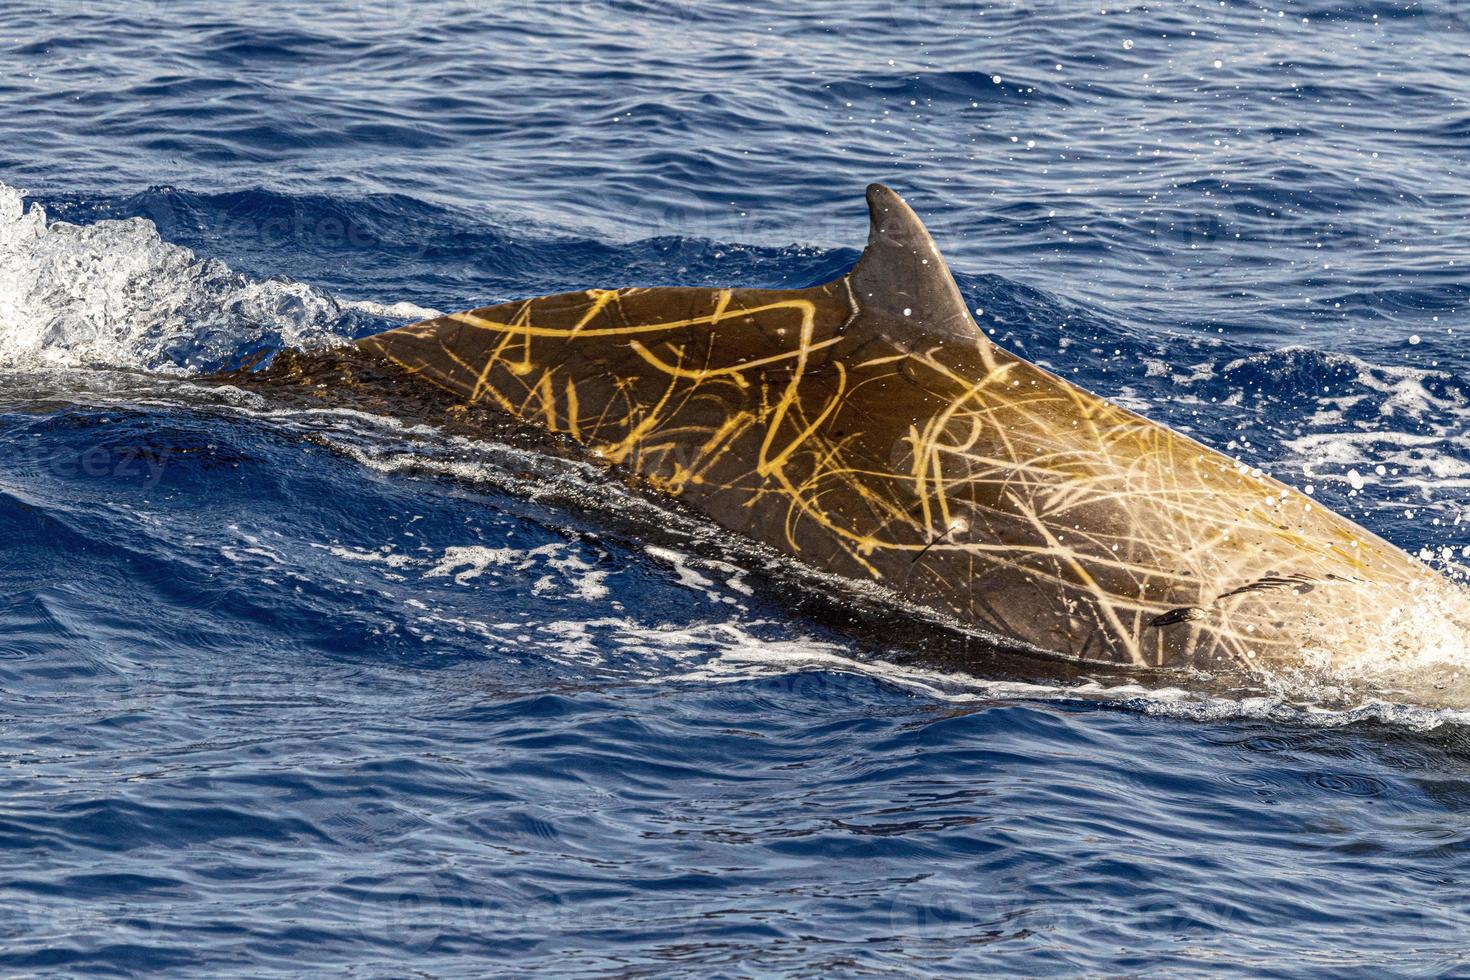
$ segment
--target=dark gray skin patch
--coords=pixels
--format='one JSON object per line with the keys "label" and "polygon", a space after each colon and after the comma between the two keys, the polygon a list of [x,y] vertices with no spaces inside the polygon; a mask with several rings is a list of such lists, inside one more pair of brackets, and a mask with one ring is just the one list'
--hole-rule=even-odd
{"label": "dark gray skin patch", "polygon": [[1290,589],[1296,594],[1305,594],[1314,590],[1317,583],[1307,576],[1297,575],[1280,576],[1273,574],[1221,594],[1217,600],[1253,592],[1283,589]]}
{"label": "dark gray skin patch", "polygon": [[1208,615],[1206,609],[1192,606],[1173,609],[1154,618],[1146,624],[1146,628],[1160,628],[1171,625],[1196,621],[1203,619]]}

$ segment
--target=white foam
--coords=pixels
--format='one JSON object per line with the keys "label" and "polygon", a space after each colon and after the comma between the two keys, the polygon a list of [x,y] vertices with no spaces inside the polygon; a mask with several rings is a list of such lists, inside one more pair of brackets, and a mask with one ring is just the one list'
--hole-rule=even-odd
{"label": "white foam", "polygon": [[646,546],[645,550],[650,556],[671,564],[682,586],[702,592],[713,601],[719,602],[724,597],[716,590],[715,583],[691,566],[691,556],[666,548],[655,546]]}
{"label": "white foam", "polygon": [[[441,558],[431,563],[396,555],[385,557],[384,561],[396,568],[411,564],[431,565],[422,575],[423,579],[450,578],[458,585],[468,585],[487,573],[497,577],[518,573],[530,583],[532,595],[555,595],[587,602],[599,602],[608,596],[609,590],[605,582],[611,572],[595,567],[562,542],[554,542],[531,549],[510,547],[492,548],[479,545],[445,547]],[[376,555],[370,551],[346,555],[352,560],[374,560]]]}
{"label": "white foam", "polygon": [[556,575],[543,575],[533,586],[533,592],[538,595],[563,591],[561,583],[565,583],[565,592],[569,597],[588,602],[597,602],[607,598],[609,591],[605,581],[611,573],[606,570],[595,569],[578,555],[561,545],[548,545],[536,551],[548,555],[547,564]]}
{"label": "white foam", "polygon": [[405,555],[392,552],[387,546],[377,551],[371,551],[364,549],[350,549],[338,546],[329,547],[315,544],[312,547],[323,548],[335,557],[351,561],[381,564],[391,568],[401,568],[415,563],[415,559]]}
{"label": "white foam", "polygon": [[24,208],[23,193],[0,182],[0,367],[14,369],[104,367],[183,373],[262,348],[311,348],[345,342],[353,313],[406,322],[436,314],[409,304],[385,305],[369,301],[341,301],[313,286],[281,279],[255,280],[234,272],[222,261],[198,257],[189,249],[163,241],[156,227],[147,219],[107,220],[88,225],[50,222],[39,203]]}
{"label": "white foam", "polygon": [[444,314],[440,311],[404,301],[385,303],[369,300],[345,300],[336,300],[343,308],[355,310],[371,316],[387,320],[401,320],[405,322],[413,322],[437,318]]}
{"label": "white foam", "polygon": [[424,578],[435,578],[453,575],[455,582],[464,585],[481,576],[491,565],[529,568],[532,563],[528,553],[512,548],[488,548],[481,546],[448,547],[444,552],[442,560],[426,573]]}
{"label": "white foam", "polygon": [[619,617],[607,617],[591,620],[553,622],[536,628],[535,637],[541,641],[542,651],[560,661],[594,667],[602,671],[659,684],[698,681],[721,683],[752,678],[750,664],[780,665],[781,671],[789,672],[821,664],[834,663],[852,667],[854,662],[842,657],[840,646],[801,636],[777,639],[761,638],[751,631],[773,625],[767,622],[741,620],[646,624]]}

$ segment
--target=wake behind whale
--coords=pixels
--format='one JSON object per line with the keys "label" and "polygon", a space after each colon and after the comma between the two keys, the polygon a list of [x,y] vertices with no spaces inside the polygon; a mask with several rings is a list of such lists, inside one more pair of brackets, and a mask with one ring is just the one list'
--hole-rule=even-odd
{"label": "wake behind whale", "polygon": [[1430,704],[1464,705],[1467,684],[1455,668],[1470,635],[1470,601],[1461,586],[1286,484],[1083,390],[1000,348],[977,327],[928,232],[898,194],[873,185],[869,246],[848,274],[809,289],[592,289],[449,315],[369,337],[349,347],[309,354],[286,352],[261,372],[234,372],[220,379],[314,404],[349,405],[535,443],[544,450],[594,459],[644,493],[676,504],[826,577],[878,587],[955,628],[965,640],[943,644],[947,658],[982,669],[999,648],[1040,663],[1062,659],[1089,670],[1194,671],[1236,679],[1286,671],[1336,674]]}

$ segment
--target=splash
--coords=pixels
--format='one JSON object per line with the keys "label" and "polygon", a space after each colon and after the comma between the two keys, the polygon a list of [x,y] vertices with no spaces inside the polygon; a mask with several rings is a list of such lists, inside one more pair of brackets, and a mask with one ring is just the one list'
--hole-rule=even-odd
{"label": "splash", "polygon": [[188,249],[165,241],[147,219],[108,220],[89,225],[50,222],[41,204],[26,206],[23,193],[0,182],[0,369],[105,367],[185,374],[231,365],[253,355],[291,347],[307,349],[342,343],[364,332],[437,314],[407,304],[385,305],[368,301],[342,301],[312,286],[283,278],[253,279],[234,271],[219,259],[201,258]]}

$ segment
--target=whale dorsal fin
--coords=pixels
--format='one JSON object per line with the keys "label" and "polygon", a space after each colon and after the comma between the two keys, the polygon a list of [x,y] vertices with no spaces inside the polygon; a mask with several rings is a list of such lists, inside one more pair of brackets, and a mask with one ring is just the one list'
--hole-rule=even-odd
{"label": "whale dorsal fin", "polygon": [[973,339],[981,335],[935,242],[917,215],[899,195],[882,184],[874,183],[866,189],[871,221],[868,246],[846,278],[858,311],[886,330],[896,323],[910,325],[914,333],[939,342],[951,338]]}
{"label": "whale dorsal fin", "polygon": [[882,350],[915,353],[958,342],[990,354],[991,346],[969,315],[955,282],[924,224],[898,194],[878,183],[868,187],[870,242],[855,265],[837,280],[799,290],[686,287],[592,289],[541,297],[443,316],[361,339],[356,345],[473,404],[490,398],[508,413],[525,418],[550,397],[538,381],[581,384],[589,377],[622,379],[619,397],[652,407],[667,395],[668,378],[740,378],[734,384],[744,391],[746,365],[783,364],[794,358],[809,366],[832,357]]}

